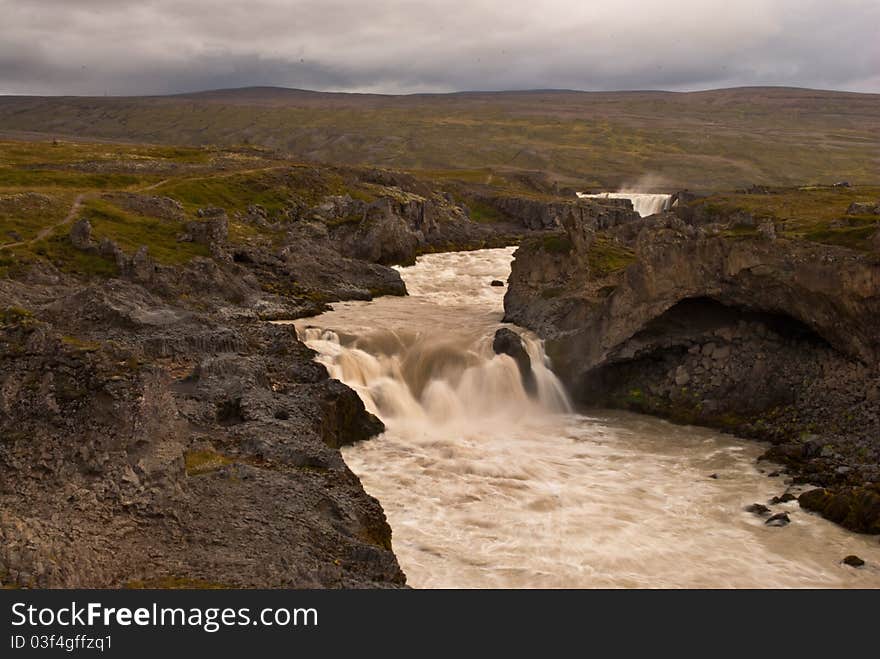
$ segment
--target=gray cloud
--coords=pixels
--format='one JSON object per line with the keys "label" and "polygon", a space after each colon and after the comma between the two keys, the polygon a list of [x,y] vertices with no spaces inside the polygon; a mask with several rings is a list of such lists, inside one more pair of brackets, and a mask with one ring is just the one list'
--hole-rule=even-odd
{"label": "gray cloud", "polygon": [[69,94],[154,94],[251,85],[274,85],[328,90],[396,92],[554,88],[586,89],[697,89],[737,85],[774,84],[880,92],[880,46],[876,37],[880,6],[876,0],[661,0],[618,0],[613,3],[584,0],[377,0],[373,2],[335,0],[0,0],[0,93]]}

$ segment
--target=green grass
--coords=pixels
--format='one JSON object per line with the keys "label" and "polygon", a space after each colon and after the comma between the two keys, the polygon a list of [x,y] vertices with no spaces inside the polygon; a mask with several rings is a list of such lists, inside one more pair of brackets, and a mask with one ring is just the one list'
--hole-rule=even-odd
{"label": "green grass", "polygon": [[167,161],[179,164],[191,164],[208,163],[214,155],[213,150],[181,146],[110,144],[76,141],[17,141],[5,140],[0,142],[0,166],[21,167],[33,168],[48,164],[56,166],[75,166],[85,162],[96,163],[112,163],[123,159],[129,162]]}
{"label": "green grass", "polygon": [[[253,204],[265,207],[272,222],[286,218],[282,211],[293,205],[315,206],[329,195],[347,195],[368,203],[383,195],[406,195],[394,189],[359,181],[357,172],[329,167],[308,166],[282,159],[256,148],[230,149],[102,144],[0,141],[0,249],[0,272],[0,276],[23,273],[35,260],[46,259],[63,271],[97,278],[118,275],[116,263],[95,254],[73,248],[68,238],[72,222],[60,223],[67,217],[78,195],[86,197],[77,216],[89,219],[95,244],[105,237],[112,240],[129,255],[146,245],[153,260],[165,265],[181,265],[198,256],[209,256],[208,246],[178,240],[186,224],[178,220],[147,217],[101,196],[106,191],[122,191],[145,195],[169,196],[182,204],[188,221],[197,221],[197,210],[211,205],[225,208],[229,214],[229,239],[232,244],[259,242],[277,245],[284,235],[282,230],[258,226],[235,217]],[[40,232],[55,227],[44,239],[36,240]],[[339,222],[360,221],[359,216],[342,218]]]}
{"label": "green grass", "polygon": [[116,276],[118,272],[118,268],[115,262],[102,256],[74,248],[66,234],[59,234],[34,244],[29,251],[18,251],[21,256],[21,262],[27,263],[37,257],[45,258],[63,272],[82,275],[88,278],[104,278]]}
{"label": "green grass", "polygon": [[[694,207],[702,207],[707,213],[721,217],[737,211],[750,213],[759,220],[764,219],[773,221],[782,236],[865,251],[871,250],[870,239],[880,227],[880,215],[847,215],[846,211],[852,202],[877,202],[880,198],[880,186],[857,186],[850,188],[833,188],[826,186],[812,186],[802,188],[783,188],[773,189],[767,194],[720,193],[695,202]],[[735,225],[727,229],[726,233],[732,236],[747,236],[757,234],[756,229],[743,225]]]}
{"label": "green grass", "polygon": [[184,227],[180,222],[143,216],[125,211],[104,200],[86,200],[81,216],[87,218],[91,224],[93,239],[97,241],[105,237],[115,241],[119,247],[128,253],[134,253],[142,246],[147,246],[150,255],[156,262],[167,265],[177,265],[185,263],[198,256],[210,256],[210,251],[206,245],[190,242],[179,242],[178,238],[183,232]]}
{"label": "green grass", "polygon": [[199,451],[190,451],[185,454],[185,469],[188,476],[197,476],[213,472],[234,461],[230,458],[210,450],[201,450]]}
{"label": "green grass", "polygon": [[871,220],[859,225],[847,227],[832,227],[819,225],[809,229],[800,234],[804,239],[820,243],[839,246],[862,251],[871,251],[870,240],[880,229],[880,218]]}
{"label": "green grass", "polygon": [[44,228],[62,220],[66,215],[75,196],[73,192],[49,194],[27,190],[7,193],[0,191],[0,245],[33,239]]}
{"label": "green grass", "polygon": [[343,176],[329,169],[320,170],[313,167],[273,163],[264,169],[230,174],[214,173],[197,177],[175,179],[156,188],[154,193],[171,197],[181,202],[187,211],[193,212],[202,207],[215,206],[226,208],[229,212],[244,211],[251,205],[261,205],[272,215],[296,202],[315,205],[328,196],[348,194],[354,198],[369,202],[376,198],[377,186],[347,181]]}
{"label": "green grass", "polygon": [[123,189],[145,181],[149,181],[151,177],[139,177],[131,174],[115,173],[90,173],[44,169],[29,169],[25,170],[8,167],[0,168],[0,188],[60,188],[83,189],[97,188],[102,189]]}
{"label": "green grass", "polygon": [[[874,96],[791,89],[740,89],[688,94],[632,92],[612,93],[526,92],[413,97],[326,96],[267,91],[264,98],[215,95],[210,101],[199,97],[107,99],[3,99],[0,103],[0,124],[8,131],[56,131],[66,134],[191,146],[261,144],[314,161],[372,165],[424,171],[428,177],[485,185],[516,172],[543,172],[564,184],[611,187],[633,182],[646,173],[660,176],[663,188],[730,189],[756,182],[790,186],[844,179],[861,183],[878,182],[876,155],[880,146],[880,110]],[[194,158],[193,152],[183,151],[174,158]],[[88,148],[100,154],[101,144]],[[81,154],[65,154],[70,161]]]}
{"label": "green grass", "polygon": [[544,236],[541,240],[541,244],[544,250],[545,251],[552,254],[569,254],[572,248],[572,244],[569,238],[566,235],[552,234]]}
{"label": "green grass", "polygon": [[33,314],[29,310],[19,307],[13,307],[0,308],[0,325],[18,325],[28,322],[33,318]]}
{"label": "green grass", "polygon": [[601,278],[623,270],[636,260],[634,252],[618,243],[606,235],[599,233],[595,237],[589,248],[587,256],[592,276]]}
{"label": "green grass", "polygon": [[467,206],[470,212],[470,217],[472,221],[480,223],[494,223],[503,219],[502,214],[494,207],[486,203],[474,200],[475,201],[467,201]]}
{"label": "green grass", "polygon": [[230,211],[238,210],[243,212],[249,205],[256,204],[264,206],[267,210],[275,211],[285,206],[289,199],[289,194],[284,190],[267,183],[264,176],[257,173],[226,176],[208,176],[171,182],[159,187],[154,193],[174,198],[181,202],[187,210],[194,211],[199,208],[211,206],[223,207]]}

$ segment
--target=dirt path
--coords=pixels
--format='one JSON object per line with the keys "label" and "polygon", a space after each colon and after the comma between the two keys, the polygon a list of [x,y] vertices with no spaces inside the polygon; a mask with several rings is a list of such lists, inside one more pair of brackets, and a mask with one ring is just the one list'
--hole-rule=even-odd
{"label": "dirt path", "polygon": [[141,188],[137,188],[136,191],[139,192],[151,191],[171,181],[173,179],[167,178]]}
{"label": "dirt path", "polygon": [[87,193],[81,193],[75,198],[71,207],[67,214],[61,221],[41,229],[35,237],[26,241],[22,241],[0,245],[0,251],[26,245],[32,244],[46,238],[56,229],[73,221],[78,213],[84,201],[90,195]]}
{"label": "dirt path", "polygon": [[[32,244],[46,238],[56,229],[73,221],[85,200],[89,197],[100,193],[90,192],[77,195],[67,215],[60,221],[44,228],[32,239],[0,245],[0,251]],[[233,176],[239,174],[247,174],[283,168],[281,165],[242,170],[236,170],[211,176],[195,177],[187,180],[197,180],[201,178],[212,178]],[[172,180],[170,177],[149,185],[134,189],[135,192],[147,192],[158,188]]]}

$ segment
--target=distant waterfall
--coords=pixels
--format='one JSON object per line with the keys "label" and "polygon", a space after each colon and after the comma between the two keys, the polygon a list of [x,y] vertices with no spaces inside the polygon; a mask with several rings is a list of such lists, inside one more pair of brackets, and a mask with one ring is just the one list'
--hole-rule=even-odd
{"label": "distant waterfall", "polygon": [[623,192],[606,192],[593,194],[577,193],[579,198],[596,198],[619,199],[627,199],[631,200],[635,211],[642,217],[652,215],[669,209],[671,201],[671,194],[656,194],[621,191]]}

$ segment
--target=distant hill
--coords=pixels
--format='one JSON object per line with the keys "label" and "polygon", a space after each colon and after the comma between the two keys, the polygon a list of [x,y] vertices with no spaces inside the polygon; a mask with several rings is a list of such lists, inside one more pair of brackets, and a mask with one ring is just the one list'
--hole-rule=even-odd
{"label": "distant hill", "polygon": [[742,88],[686,93],[650,91],[621,92],[527,91],[405,95],[329,93],[266,86],[155,97],[0,97],[0,134],[11,137],[27,134],[189,145],[259,144],[306,160],[434,171],[439,176],[491,176],[493,172],[537,172],[566,186],[613,188],[649,176],[647,187],[729,188],[756,183],[781,185],[848,180],[855,183],[880,182],[880,95],[784,88]]}

